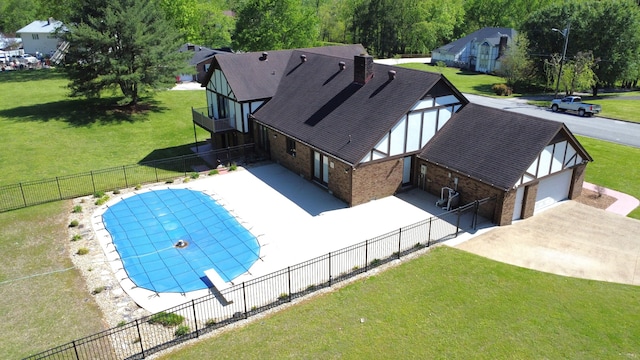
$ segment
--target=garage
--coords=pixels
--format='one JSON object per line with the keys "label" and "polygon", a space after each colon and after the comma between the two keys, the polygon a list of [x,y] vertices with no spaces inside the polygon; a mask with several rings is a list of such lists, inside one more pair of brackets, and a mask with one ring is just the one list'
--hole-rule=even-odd
{"label": "garage", "polygon": [[569,169],[540,180],[537,191],[534,210],[534,214],[543,209],[558,202],[568,198],[572,177],[573,171]]}

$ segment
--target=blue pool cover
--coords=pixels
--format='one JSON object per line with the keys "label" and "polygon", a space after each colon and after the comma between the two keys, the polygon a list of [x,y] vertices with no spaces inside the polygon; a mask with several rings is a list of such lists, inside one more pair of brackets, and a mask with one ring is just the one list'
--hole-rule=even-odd
{"label": "blue pool cover", "polygon": [[[244,227],[222,206],[202,192],[185,189],[168,189],[151,191],[129,197],[110,207],[103,215],[103,221],[107,230],[111,235],[113,243],[119,254],[129,278],[139,287],[158,292],[186,292],[208,288],[210,285],[204,274],[204,270],[215,269],[223,280],[230,281],[247,271],[259,257],[260,247],[255,237]],[[181,248],[176,246],[179,240],[185,241],[188,246]]]}

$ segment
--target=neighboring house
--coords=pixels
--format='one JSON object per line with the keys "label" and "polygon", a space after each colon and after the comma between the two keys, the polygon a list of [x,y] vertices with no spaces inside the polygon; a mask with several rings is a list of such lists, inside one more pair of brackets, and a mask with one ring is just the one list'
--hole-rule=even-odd
{"label": "neighboring house", "polygon": [[462,38],[448,44],[440,47],[432,51],[431,63],[435,64],[440,61],[451,67],[457,67],[474,71],[486,73],[492,73],[500,68],[500,59],[516,35],[516,30],[509,28],[498,28],[488,27],[476,31]]}
{"label": "neighboring house", "polygon": [[299,175],[316,183],[351,206],[392,195],[400,191],[417,187],[438,195],[443,187],[456,189],[462,204],[489,197],[497,199],[490,213],[484,214],[500,225],[510,224],[512,220],[532,216],[537,210],[563,199],[572,198],[580,194],[586,163],[592,159],[563,124],[471,104],[445,77],[439,74],[378,64],[359,45],[253,53],[216,55],[206,78],[208,108],[201,111],[194,110],[194,123],[210,131],[213,145],[218,148],[255,142],[256,150]]}
{"label": "neighboring house", "polygon": [[42,21],[37,20],[17,31],[17,35],[21,36],[23,48],[25,53],[32,54],[41,53],[47,55],[53,55],[56,51],[61,41],[55,33],[60,29],[65,30],[63,23],[50,18],[48,20]]}
{"label": "neighboring house", "polygon": [[226,53],[231,52],[230,49],[213,49],[188,43],[180,47],[179,52],[191,51],[193,54],[188,63],[195,68],[195,74],[180,74],[178,80],[181,82],[187,82],[194,81],[201,82],[205,77],[213,56],[219,53]]}

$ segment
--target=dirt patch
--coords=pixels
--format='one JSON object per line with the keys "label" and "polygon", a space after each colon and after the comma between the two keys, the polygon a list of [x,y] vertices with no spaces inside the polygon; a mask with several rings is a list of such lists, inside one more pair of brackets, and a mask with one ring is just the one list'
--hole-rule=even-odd
{"label": "dirt patch", "polygon": [[640,233],[640,221],[622,216],[573,201],[566,201],[530,218],[516,222],[512,225],[495,228],[456,247],[491,259],[536,270],[568,276],[636,285],[640,285],[640,239],[637,234]]}
{"label": "dirt patch", "polygon": [[600,191],[594,191],[583,188],[580,196],[574,199],[577,202],[600,209],[606,209],[616,201],[617,199],[611,196],[607,195],[603,193],[604,188]]}

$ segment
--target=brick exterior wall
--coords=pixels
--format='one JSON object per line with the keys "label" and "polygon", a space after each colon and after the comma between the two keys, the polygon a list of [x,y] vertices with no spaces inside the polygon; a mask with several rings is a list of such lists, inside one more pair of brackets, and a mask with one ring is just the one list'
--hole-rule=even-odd
{"label": "brick exterior wall", "polygon": [[539,182],[535,182],[526,186],[524,191],[523,202],[523,207],[521,215],[522,219],[526,219],[534,215],[535,204]]}
{"label": "brick exterior wall", "polygon": [[296,148],[295,157],[287,152],[287,137],[268,129],[268,137],[270,144],[271,159],[276,162],[295,173],[309,180],[312,180],[312,152],[310,148],[300,143],[296,143]]}
{"label": "brick exterior wall", "polygon": [[362,165],[358,167],[353,172],[353,186],[351,206],[353,206],[368,202],[375,199],[378,199],[393,195],[401,188],[403,176],[403,160],[401,158],[391,160]]}
{"label": "brick exterior wall", "polygon": [[495,223],[499,225],[507,225],[511,224],[515,204],[516,190],[512,189],[507,192],[463,175],[422,159],[417,159],[416,164],[417,173],[419,174],[420,166],[424,164],[427,165],[427,173],[423,184],[417,175],[414,180],[414,185],[440,198],[442,188],[445,187],[456,189],[455,178],[458,178],[457,190],[460,195],[460,206],[481,199],[495,197],[495,201],[481,208],[481,215],[490,219]]}
{"label": "brick exterior wall", "polygon": [[572,180],[569,192],[568,199],[574,199],[579,196],[580,196],[582,191],[585,173],[587,164],[586,163],[575,167],[573,170]]}

